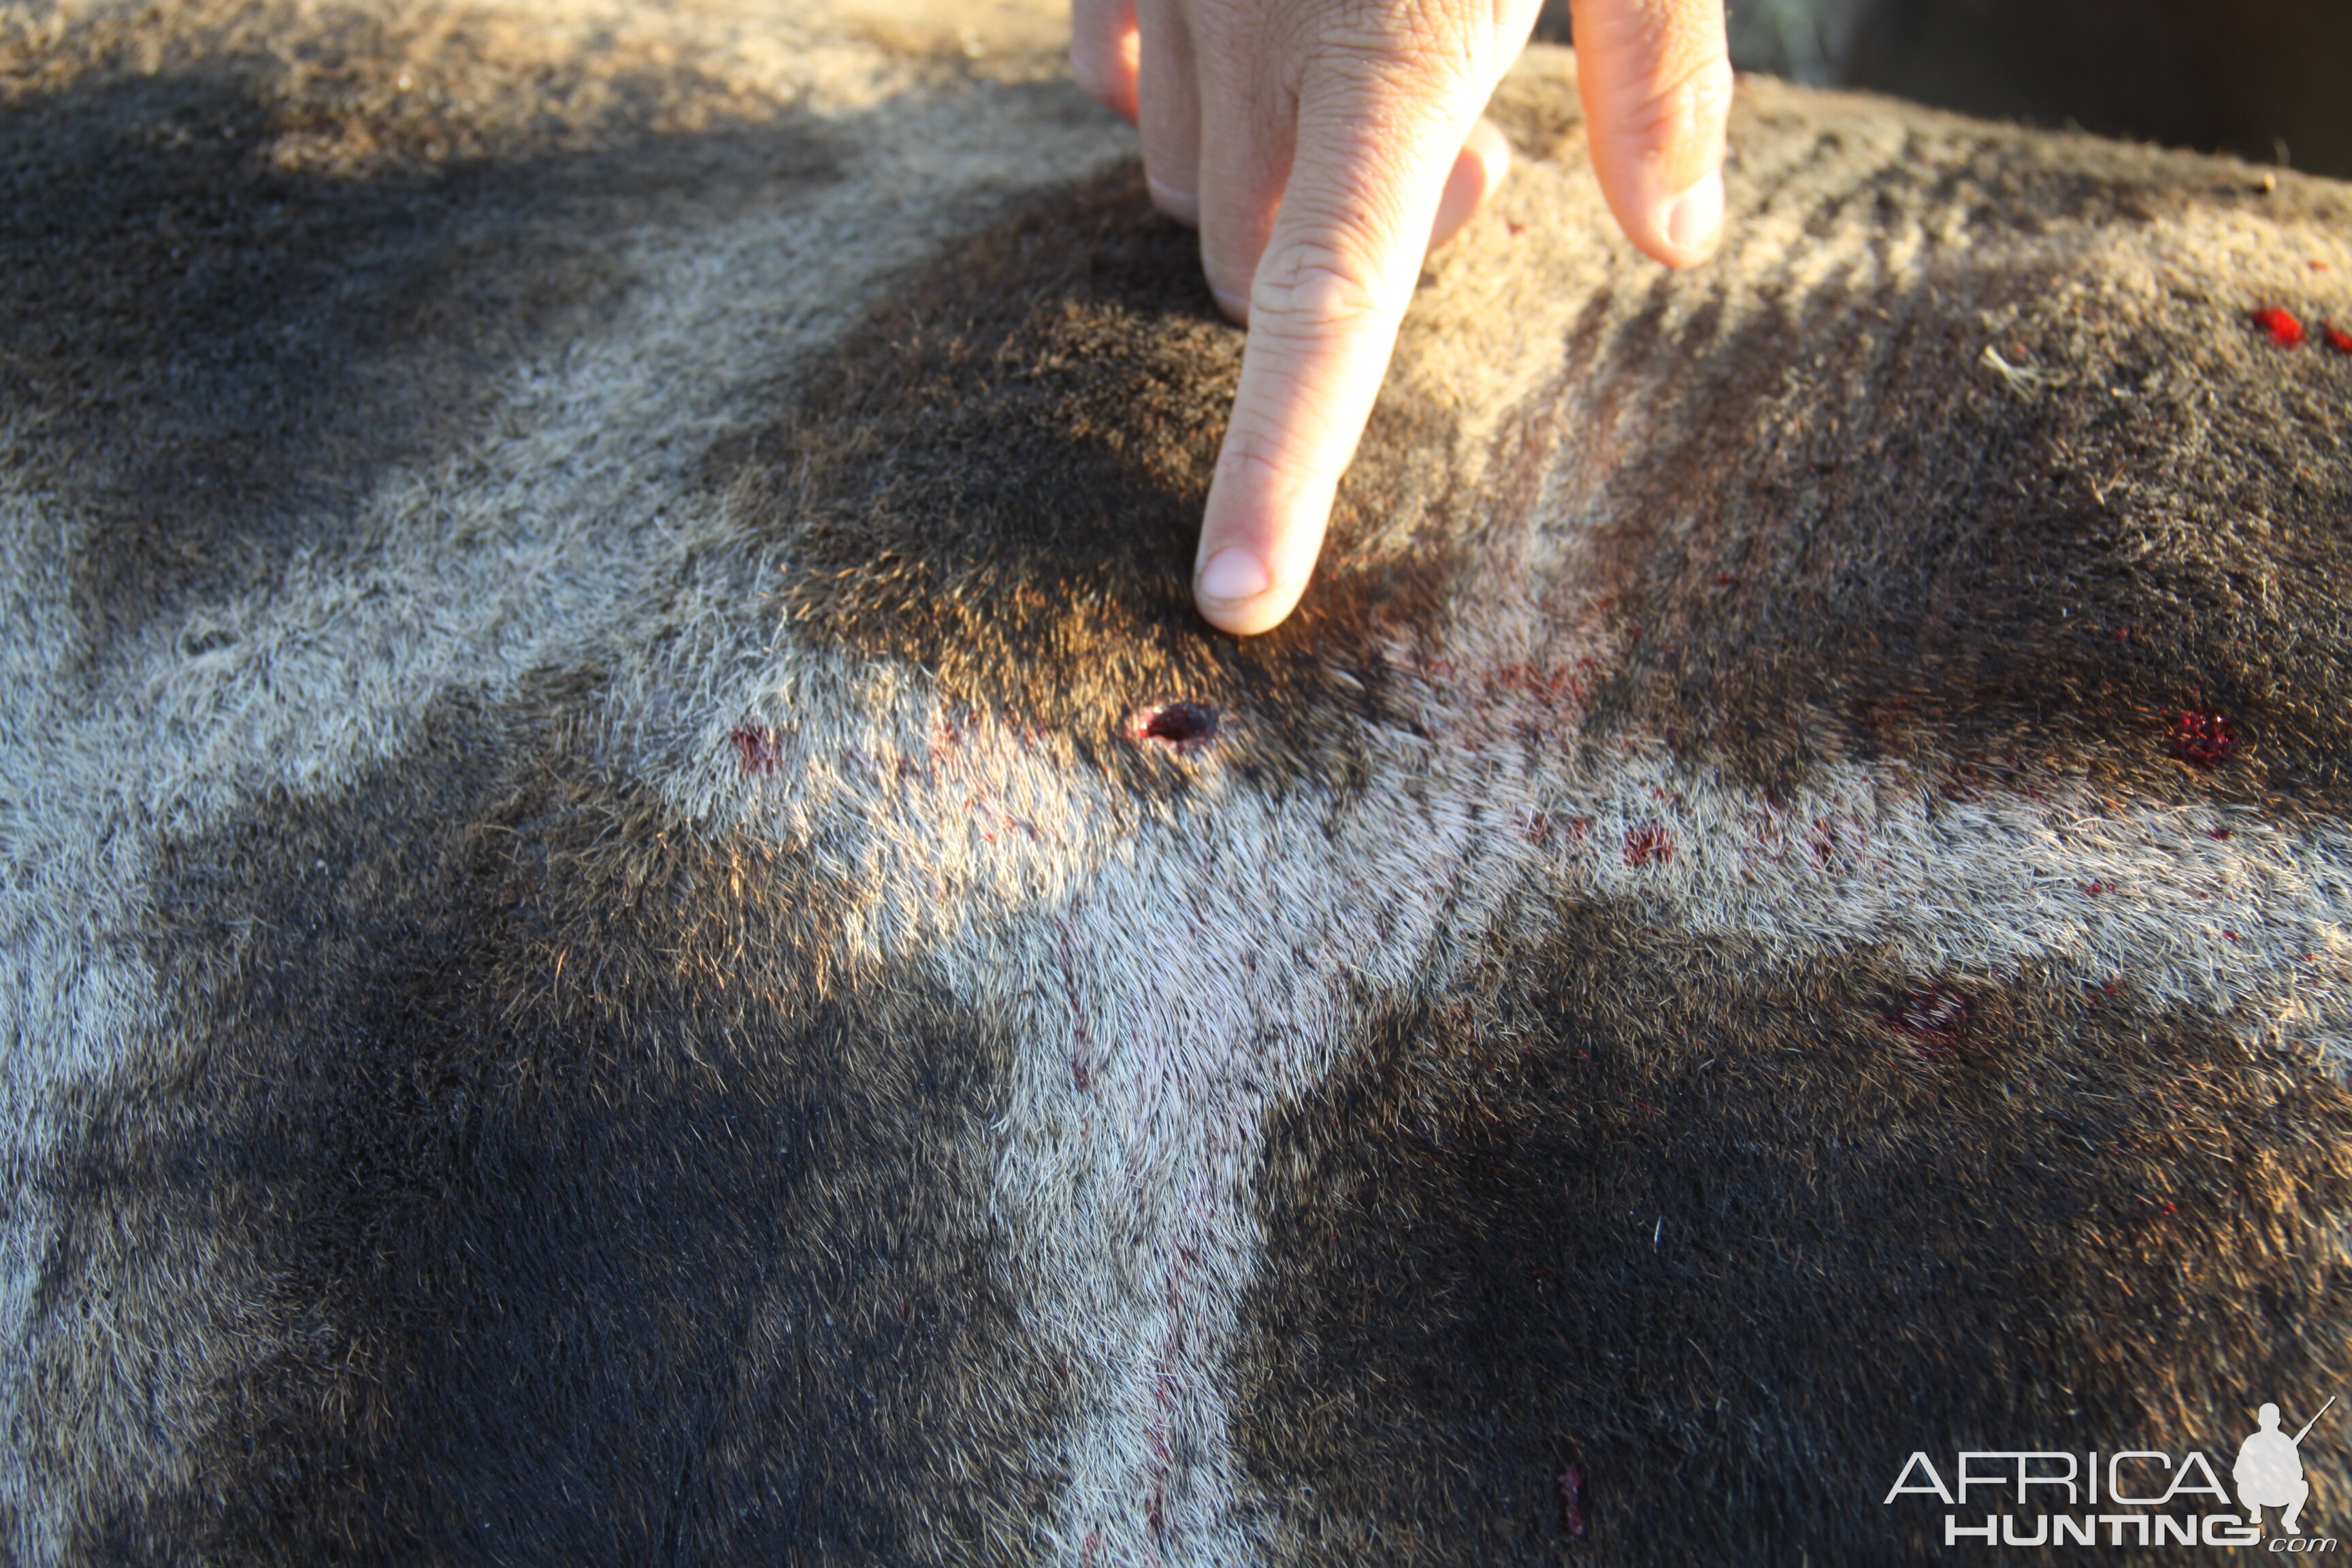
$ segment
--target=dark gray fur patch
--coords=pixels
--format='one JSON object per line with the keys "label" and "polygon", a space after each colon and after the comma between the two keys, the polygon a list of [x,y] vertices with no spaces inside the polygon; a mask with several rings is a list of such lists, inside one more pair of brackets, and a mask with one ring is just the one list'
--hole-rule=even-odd
{"label": "dark gray fur patch", "polygon": [[[2263,201],[2268,216],[2337,221],[2352,212],[2329,186],[2252,196],[2193,159],[2018,156],[2016,136],[1949,128],[1875,163],[1816,130],[1812,156],[1749,195],[1765,212],[1797,202],[1822,235],[1851,220],[1928,237],[1916,283],[1792,286],[1788,258],[1732,247],[1712,269],[1674,279],[1615,264],[1557,283],[1591,301],[1562,349],[1559,386],[1507,421],[1483,494],[1444,479],[1444,415],[1392,396],[1375,418],[1300,617],[1268,637],[1235,644],[1198,621],[1186,586],[1201,504],[1238,363],[1239,335],[1212,316],[1189,235],[1150,216],[1131,173],[1033,208],[908,281],[760,438],[717,454],[712,468],[755,533],[791,543],[785,609],[804,629],[931,668],[953,700],[1076,736],[1089,759],[1128,767],[1119,747],[1097,748],[1140,701],[1177,699],[1240,709],[1228,750],[1262,779],[1351,777],[1357,723],[1398,718],[1382,694],[1391,649],[1429,638],[1465,564],[1507,550],[1544,489],[1605,520],[1555,586],[1564,606],[1598,591],[1627,656],[1591,679],[1591,739],[1636,725],[1757,786],[1791,790],[1826,759],[1897,760],[1956,797],[2074,777],[2157,800],[2214,799],[2305,821],[2352,807],[2347,627],[2334,609],[2352,589],[2352,470],[2338,411],[2352,367],[2323,353],[2268,353],[2243,299],[2202,282],[2088,320],[2051,306],[2068,268],[1969,240],[2134,231],[2158,215]],[[2176,755],[2183,712],[2224,713],[2238,742],[2222,767],[2195,770]],[[2065,395],[2020,395],[1981,362],[1986,346],[2061,379]],[[1359,547],[1370,519],[1418,542],[1375,557]],[[1958,243],[1931,237],[1956,208],[1967,216]],[[1743,113],[1742,136],[1799,133]]]}
{"label": "dark gray fur patch", "polygon": [[[1956,795],[2078,776],[2148,799],[2220,799],[2296,820],[2333,819],[2352,805],[2352,636],[2338,608],[2352,589],[2352,457],[2340,411],[2352,395],[2352,360],[2270,346],[2250,317],[2267,294],[2188,274],[2152,301],[2111,292],[2092,314],[2074,310],[2064,289],[2105,229],[2133,230],[2157,212],[2269,202],[2268,216],[2335,224],[2352,216],[2342,191],[2311,184],[2265,198],[2208,162],[2122,158],[2093,143],[2071,164],[2047,145],[2022,158],[2012,137],[1953,129],[1881,167],[1847,152],[1836,131],[1819,132],[1811,157],[1749,198],[1767,214],[1796,202],[1822,235],[1863,219],[1920,242],[1916,280],[1898,285],[1843,276],[1800,291],[1785,259],[1733,237],[1717,269],[1636,291],[1600,279],[1560,377],[1557,493],[1601,521],[1563,589],[1599,591],[1629,654],[1595,683],[1590,735],[1636,726],[1763,788],[1791,789],[1829,757],[1896,761]],[[2239,742],[2223,764],[2201,773],[2174,755],[2181,714],[2223,712]],[[2047,260],[1980,254],[1974,236],[2028,226],[2064,243]],[[2047,380],[2020,393],[1981,360],[1987,346]],[[1966,213],[1959,241],[1943,244],[1931,219]]]}
{"label": "dark gray fur patch", "polygon": [[[715,454],[710,470],[752,535],[789,545],[781,605],[803,634],[929,668],[950,700],[1070,737],[1083,760],[1142,783],[1148,773],[1119,738],[1139,704],[1181,700],[1224,712],[1216,743],[1255,781],[1277,787],[1302,778],[1343,787],[1361,772],[1361,721],[1379,710],[1381,637],[1432,619],[1456,570],[1470,509],[1494,500],[1451,491],[1430,462],[1439,411],[1384,405],[1344,489],[1329,549],[1301,613],[1273,634],[1243,641],[1216,633],[1197,616],[1188,584],[1201,509],[1238,373],[1242,334],[1214,315],[1191,234],[1153,215],[1132,168],[1033,206],[909,278],[806,384],[789,390],[791,408],[770,431]],[[1375,563],[1350,548],[1365,520],[1412,519],[1414,545]]]}
{"label": "dark gray fur patch", "polygon": [[[1934,306],[1880,297],[1898,323],[1869,345],[1884,367],[1759,388],[1751,398],[1728,379],[1693,392],[1709,411],[1706,429],[1651,446],[1606,481],[1612,524],[1595,544],[1617,559],[1617,617],[1639,631],[1633,657],[1596,706],[1596,717],[1677,730],[1685,750],[1765,784],[1794,784],[1824,755],[1899,759],[1955,791],[2079,771],[2144,795],[2179,798],[2193,787],[2170,753],[2181,712],[2214,709],[2229,716],[2242,744],[2199,792],[2294,816],[2341,813],[2347,801],[2345,660],[2352,647],[2336,607],[2352,585],[2352,552],[2341,527],[2352,493],[2327,367],[2309,357],[2258,378],[2197,363],[2214,333],[2244,331],[2240,313],[2207,299],[2123,323],[2137,353],[2107,364],[2065,342],[2069,324],[2039,321],[2012,332],[2036,364],[2057,363],[2142,396],[2024,405],[1998,384],[1952,373],[1983,338],[1954,324],[1948,304],[2025,303],[2049,289],[2052,277],[1972,278],[1948,278]],[[1810,339],[1852,343],[1851,318],[1783,321],[1778,349],[1793,360]],[[2189,551],[2164,550],[2185,515],[2210,524]]]}
{"label": "dark gray fur patch", "polygon": [[[1452,1564],[1471,1562],[1892,1563],[1942,1552],[1940,1504],[1881,1505],[1909,1453],[2003,1448],[2235,1450],[2264,1391],[2301,1390],[2310,1405],[2352,1373],[2351,1279],[2339,1219],[2352,1189],[2352,1095],[2320,1075],[2217,1040],[2208,1026],[2043,974],[1904,976],[1873,952],[1795,963],[1756,944],[1695,939],[1597,909],[1568,911],[1556,939],[1497,952],[1461,985],[1389,1017],[1351,1067],[1276,1121],[1256,1184],[1269,1243],[1249,1305],[1241,1440],[1252,1474],[1275,1504],[1275,1562]],[[2318,1495],[2340,1498],[2352,1477],[2340,1436],[2313,1437],[2304,1454]],[[1580,1470],[1582,1539],[1569,1534],[1558,1478]],[[2135,1560],[2103,1543],[2084,1561]]]}
{"label": "dark gray fur patch", "polygon": [[369,128],[400,143],[370,167],[285,169],[272,161],[272,147],[323,112],[287,81],[281,61],[232,57],[204,59],[158,78],[97,73],[47,94],[0,104],[0,416],[28,428],[18,460],[95,519],[75,605],[92,649],[179,605],[253,584],[304,546],[348,540],[352,508],[386,465],[448,448],[478,424],[519,360],[611,310],[631,281],[616,241],[646,226],[836,175],[827,140],[808,121],[672,137],[626,123],[600,125],[562,145],[526,143],[457,156],[464,128],[439,121]]}
{"label": "dark gray fur patch", "polygon": [[[37,1312],[68,1324],[162,1237],[205,1237],[259,1320],[262,1364],[212,1391],[192,1488],[89,1522],[77,1562],[962,1563],[1025,1561],[1059,1478],[1030,1459],[1058,1419],[1062,1371],[1034,1363],[988,1218],[985,1123],[999,1112],[1010,1049],[915,974],[828,973],[817,959],[840,896],[793,858],[704,835],[597,766],[598,737],[554,715],[593,705],[593,682],[550,680],[512,712],[446,703],[425,746],[323,804],[273,801],[213,836],[168,847],[152,952],[185,1054],[170,1073],[122,1083],[90,1104],[41,1184],[66,1220],[41,1281]],[[192,1365],[222,1348],[184,1319]]]}

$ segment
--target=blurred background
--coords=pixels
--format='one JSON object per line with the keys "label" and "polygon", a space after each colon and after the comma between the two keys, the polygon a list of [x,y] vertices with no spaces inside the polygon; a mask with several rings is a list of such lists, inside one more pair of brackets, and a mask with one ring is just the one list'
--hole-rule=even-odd
{"label": "blurred background", "polygon": [[[2352,0],[1729,0],[1729,42],[1736,67],[1812,84],[1881,91],[1964,112],[2218,152],[2341,177],[2352,175]],[[1536,36],[1550,42],[1571,42],[1567,0],[1549,0]]]}

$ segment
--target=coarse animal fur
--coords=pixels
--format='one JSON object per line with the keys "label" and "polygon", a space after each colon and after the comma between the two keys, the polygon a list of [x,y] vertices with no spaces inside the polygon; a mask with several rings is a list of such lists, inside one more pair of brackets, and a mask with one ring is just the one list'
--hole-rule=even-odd
{"label": "coarse animal fur", "polygon": [[[1939,1506],[1883,1498],[1915,1450],[2232,1451],[2265,1399],[2299,1418],[2347,1385],[2352,1053],[2352,354],[2273,341],[2251,310],[2352,321],[2352,188],[2240,164],[1746,81],[1734,116],[1730,238],[1709,266],[1669,276],[1615,234],[1585,165],[1569,55],[1536,50],[1496,105],[1523,158],[1496,205],[1431,263],[1310,595],[1278,632],[1236,642],[1195,617],[1184,574],[1242,341],[1211,309],[1190,237],[1150,214],[1128,134],[1066,81],[1052,13],[572,5],[74,4],[0,10],[0,902],[5,1158],[0,1223],[0,1550],[24,1568],[58,1563],[1874,1563],[1948,1558]],[[2352,1503],[2340,1422],[2304,1444],[2320,1531]]]}

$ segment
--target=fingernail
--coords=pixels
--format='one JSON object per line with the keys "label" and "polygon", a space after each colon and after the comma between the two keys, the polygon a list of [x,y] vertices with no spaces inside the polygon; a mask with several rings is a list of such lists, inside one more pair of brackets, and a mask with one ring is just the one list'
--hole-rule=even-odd
{"label": "fingernail", "polygon": [[1195,580],[1200,595],[1218,601],[1248,601],[1265,593],[1271,584],[1271,573],[1263,559],[1246,548],[1235,546],[1220,550],[1211,556]]}
{"label": "fingernail", "polygon": [[1667,212],[1665,229],[1670,241],[1680,250],[1704,249],[1714,239],[1722,224],[1726,195],[1720,168],[1711,172],[1675,199]]}

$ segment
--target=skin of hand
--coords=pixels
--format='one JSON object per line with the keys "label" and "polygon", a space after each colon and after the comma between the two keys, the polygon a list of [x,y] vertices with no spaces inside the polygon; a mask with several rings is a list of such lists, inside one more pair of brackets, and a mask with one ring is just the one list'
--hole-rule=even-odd
{"label": "skin of hand", "polygon": [[[1139,127],[1149,190],[1160,212],[1199,229],[1205,273],[1222,310],[1249,329],[1239,388],[1208,498],[1194,571],[1195,597],[1204,617],[1229,633],[1255,634],[1281,623],[1299,600],[1318,557],[1338,484],[1363,431],[1425,255],[1465,223],[1507,170],[1508,145],[1481,112],[1531,31],[1541,0],[1074,0],[1072,60],[1080,85]],[[1634,246],[1669,267],[1693,265],[1711,252],[1723,222],[1723,139],[1732,89],[1721,0],[1573,0],[1572,18],[1592,162],[1610,207]]]}

